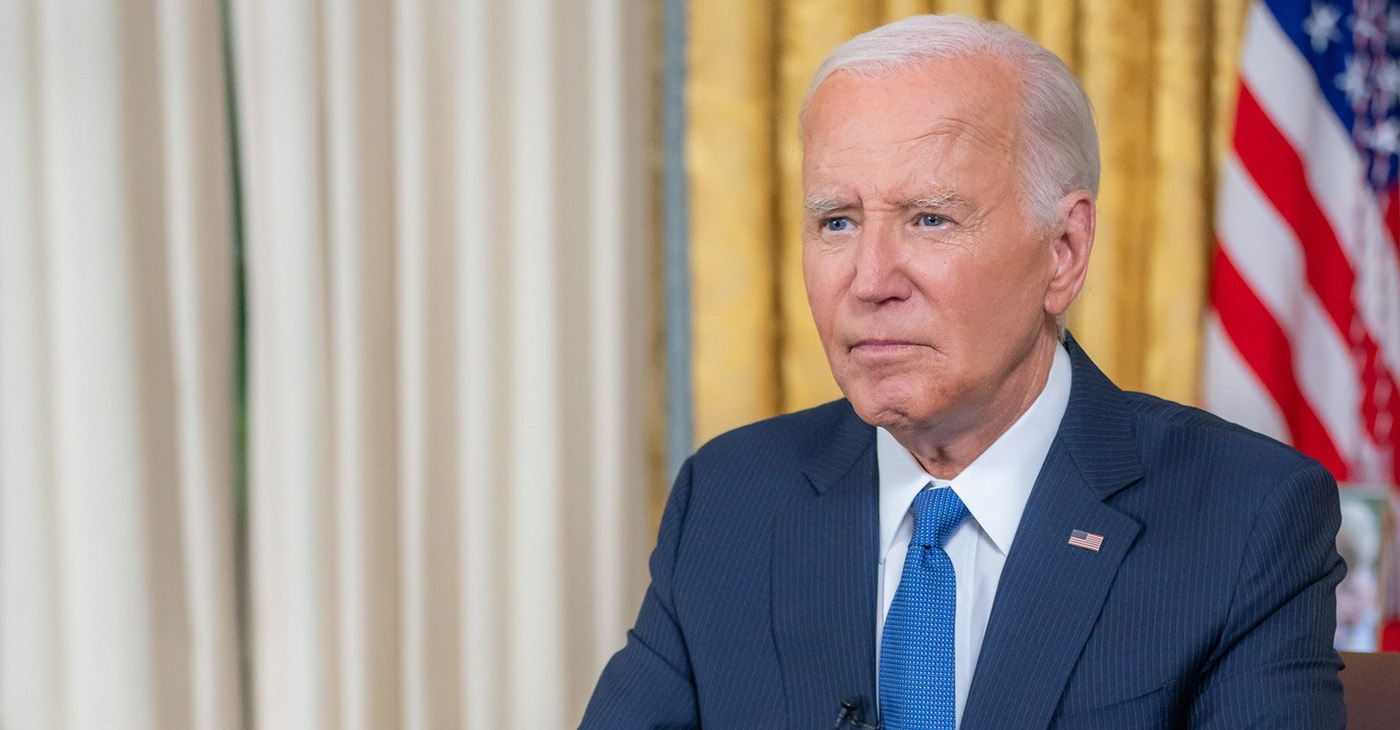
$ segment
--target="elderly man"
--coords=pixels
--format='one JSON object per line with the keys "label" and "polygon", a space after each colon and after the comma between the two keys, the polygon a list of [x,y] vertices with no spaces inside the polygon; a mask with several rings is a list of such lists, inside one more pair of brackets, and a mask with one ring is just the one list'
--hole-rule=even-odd
{"label": "elderly man", "polygon": [[1333,545],[1339,519],[1335,482],[1321,466],[1283,445],[1190,408],[1115,388],[1058,324],[1083,284],[1093,239],[1098,171],[1097,140],[1087,98],[1061,60],[1010,28],[959,18],[923,16],[876,29],[844,44],[819,68],[804,113],[804,274],[813,317],[844,400],[738,429],[705,445],[683,467],[666,510],[651,565],[652,582],[626,646],[606,667],[582,724],[587,728],[1066,728],[1331,728],[1344,726],[1337,656],[1332,649],[1335,587],[1345,571]]}

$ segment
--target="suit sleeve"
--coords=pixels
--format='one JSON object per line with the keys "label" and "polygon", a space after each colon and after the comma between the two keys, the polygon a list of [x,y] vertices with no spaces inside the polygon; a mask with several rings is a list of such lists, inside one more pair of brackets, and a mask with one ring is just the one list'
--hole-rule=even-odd
{"label": "suit sleeve", "polygon": [[1252,728],[1315,730],[1346,727],[1339,672],[1342,664],[1332,646],[1335,623],[1335,590],[1346,569],[1334,546],[1340,522],[1338,494],[1332,475],[1314,462],[1275,488],[1259,507],[1239,571],[1227,621],[1217,649],[1200,682],[1190,717],[1190,727],[1203,729]]}
{"label": "suit sleeve", "polygon": [[650,558],[651,582],[643,601],[636,624],[628,633],[626,646],[614,655],[604,669],[583,717],[580,730],[680,730],[699,727],[698,707],[693,675],[682,629],[676,615],[673,583],[679,544],[690,497],[692,465],[689,459],[681,469],[662,516],[657,544]]}

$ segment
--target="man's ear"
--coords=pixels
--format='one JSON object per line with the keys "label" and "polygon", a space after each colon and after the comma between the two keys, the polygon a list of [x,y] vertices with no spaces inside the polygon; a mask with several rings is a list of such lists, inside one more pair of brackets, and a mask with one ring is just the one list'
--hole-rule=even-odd
{"label": "man's ear", "polygon": [[1057,236],[1051,241],[1053,270],[1047,289],[1044,306],[1047,313],[1057,317],[1065,313],[1081,291],[1087,272],[1088,262],[1094,239],[1096,209],[1094,200],[1087,191],[1077,191],[1062,198],[1057,207],[1059,224],[1056,228]]}

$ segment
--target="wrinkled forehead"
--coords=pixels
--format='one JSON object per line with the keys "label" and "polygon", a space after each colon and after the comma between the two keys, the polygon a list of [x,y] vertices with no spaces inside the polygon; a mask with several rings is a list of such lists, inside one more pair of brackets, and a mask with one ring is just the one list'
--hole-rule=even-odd
{"label": "wrinkled forehead", "polygon": [[1007,61],[989,54],[915,61],[892,69],[841,69],[829,75],[813,93],[804,121],[802,140],[804,152],[810,154],[833,148],[903,146],[913,148],[948,145],[980,147],[990,152],[1015,151],[1023,135],[1024,109],[1022,84]]}

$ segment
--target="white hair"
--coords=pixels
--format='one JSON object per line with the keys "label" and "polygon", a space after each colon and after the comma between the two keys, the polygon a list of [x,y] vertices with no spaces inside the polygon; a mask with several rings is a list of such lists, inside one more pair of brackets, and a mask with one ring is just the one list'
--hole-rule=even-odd
{"label": "white hair", "polygon": [[1088,97],[1074,75],[1060,58],[1027,36],[1003,24],[949,15],[918,15],[897,21],[856,36],[835,49],[818,68],[804,98],[799,119],[805,133],[808,106],[816,89],[830,74],[840,71],[864,75],[878,75],[906,69],[930,60],[986,55],[1006,61],[1022,82],[1024,108],[1021,190],[1028,215],[1045,224],[1053,220],[1060,197],[1081,189],[1097,196],[1100,164],[1097,134]]}

